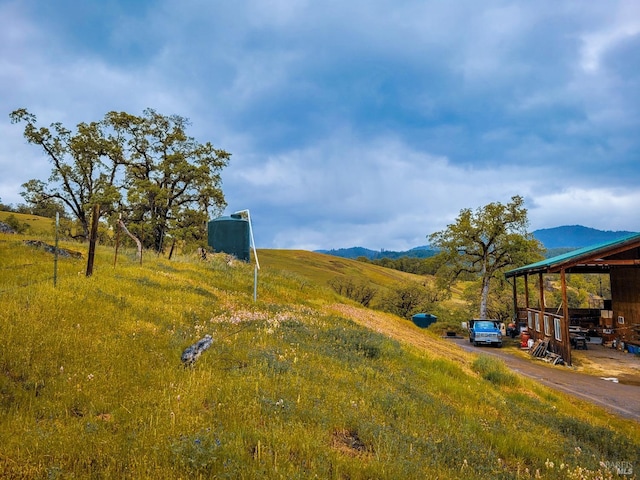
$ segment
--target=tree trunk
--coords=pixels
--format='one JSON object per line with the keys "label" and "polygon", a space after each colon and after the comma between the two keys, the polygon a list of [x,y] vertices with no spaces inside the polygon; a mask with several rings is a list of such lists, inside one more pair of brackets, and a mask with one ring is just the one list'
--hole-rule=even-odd
{"label": "tree trunk", "polygon": [[483,320],[487,318],[487,305],[489,301],[489,283],[490,277],[486,276],[482,276],[482,291],[480,294],[480,319]]}
{"label": "tree trunk", "polygon": [[480,300],[480,319],[487,319],[487,309],[489,293],[490,280],[491,276],[488,272],[486,266],[487,259],[485,257],[485,265],[483,266],[482,277],[481,302]]}
{"label": "tree trunk", "polygon": [[136,242],[137,246],[137,257],[138,259],[142,258],[142,244],[140,240],[132,234],[131,234],[122,220],[117,221],[121,227],[126,234]]}

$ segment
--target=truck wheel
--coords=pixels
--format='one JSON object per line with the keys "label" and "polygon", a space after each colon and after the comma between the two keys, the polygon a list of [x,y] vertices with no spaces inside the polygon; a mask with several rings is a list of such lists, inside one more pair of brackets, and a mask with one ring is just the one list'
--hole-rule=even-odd
{"label": "truck wheel", "polygon": [[502,348],[502,344],[503,346],[502,342],[498,343],[497,346],[498,348]]}

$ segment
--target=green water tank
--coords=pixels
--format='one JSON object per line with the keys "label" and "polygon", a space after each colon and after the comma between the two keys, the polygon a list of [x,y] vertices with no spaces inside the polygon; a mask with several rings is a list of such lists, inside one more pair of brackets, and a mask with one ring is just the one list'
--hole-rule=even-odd
{"label": "green water tank", "polygon": [[246,262],[250,262],[250,228],[249,221],[238,215],[234,215],[220,217],[210,221],[208,224],[208,245],[217,253],[221,252],[233,255],[237,258]]}

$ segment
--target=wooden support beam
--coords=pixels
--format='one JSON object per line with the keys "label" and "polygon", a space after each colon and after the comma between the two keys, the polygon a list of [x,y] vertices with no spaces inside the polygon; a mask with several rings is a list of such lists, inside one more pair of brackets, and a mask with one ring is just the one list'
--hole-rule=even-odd
{"label": "wooden support beam", "polygon": [[517,277],[513,277],[512,292],[513,300],[514,314],[513,319],[514,323],[518,324],[518,312],[517,291]]}
{"label": "wooden support beam", "polygon": [[563,317],[561,321],[562,343],[563,357],[566,365],[571,365],[571,347],[569,333],[569,313],[567,292],[566,273],[564,268],[560,271],[561,277],[562,302],[563,308]]}
{"label": "wooden support beam", "polygon": [[539,275],[539,307],[541,312],[544,313],[545,309],[544,287],[544,281],[542,272],[540,272]]}
{"label": "wooden support beam", "polygon": [[602,260],[595,260],[589,261],[584,263],[585,266],[595,265],[604,265],[625,266],[635,266],[640,265],[640,259],[630,259],[608,260]]}

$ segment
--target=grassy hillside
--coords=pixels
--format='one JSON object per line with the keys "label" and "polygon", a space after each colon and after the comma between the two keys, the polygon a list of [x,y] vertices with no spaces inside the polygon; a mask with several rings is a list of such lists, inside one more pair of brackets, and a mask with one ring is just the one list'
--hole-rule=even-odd
{"label": "grassy hillside", "polygon": [[48,218],[32,215],[23,214],[4,211],[0,211],[0,221],[6,222],[9,217],[13,217],[23,226],[27,229],[27,233],[40,236],[54,236],[55,220]]}
{"label": "grassy hillside", "polygon": [[[306,252],[258,251],[261,267],[257,302],[253,302],[253,267],[214,254],[206,263],[185,255],[169,261],[147,253],[141,266],[130,251],[120,252],[116,267],[112,248],[98,247],[93,277],[84,277],[86,259],[60,258],[57,287],[53,287],[53,258],[48,252],[25,245],[23,235],[0,235],[0,478],[220,478],[347,479],[602,478],[603,462],[639,462],[640,428],[594,407],[519,378],[492,357],[470,355],[399,318],[359,307],[335,295],[322,281],[340,272],[357,275],[362,267],[380,283],[403,273]],[[214,343],[191,368],[181,366],[182,350],[209,333]],[[86,254],[86,245],[66,243],[60,246]]]}
{"label": "grassy hillside", "polygon": [[337,276],[343,276],[359,278],[364,278],[379,287],[387,288],[401,282],[410,280],[421,281],[423,277],[371,264],[320,253],[298,250],[280,250],[262,249],[257,251],[261,267],[271,270],[288,271],[319,285],[326,285],[328,281]]}

